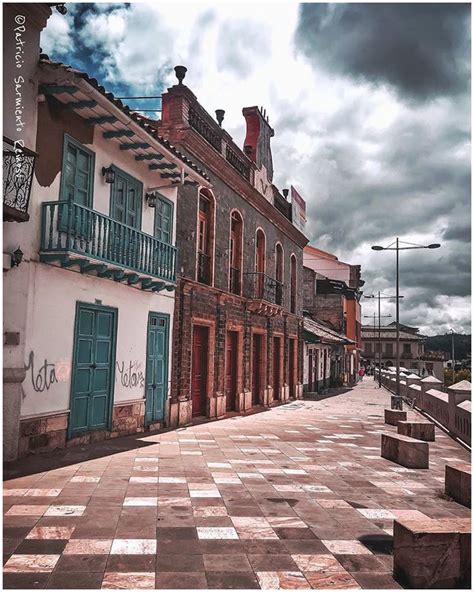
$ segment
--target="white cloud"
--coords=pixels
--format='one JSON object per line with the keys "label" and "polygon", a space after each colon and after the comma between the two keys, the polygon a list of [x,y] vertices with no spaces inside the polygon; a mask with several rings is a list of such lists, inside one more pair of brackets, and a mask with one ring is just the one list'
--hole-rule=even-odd
{"label": "white cloud", "polygon": [[[439,242],[444,228],[469,218],[469,196],[463,194],[463,178],[469,170],[469,98],[443,98],[412,104],[387,86],[371,84],[316,68],[297,49],[298,4],[286,3],[159,3],[106,4],[86,15],[77,34],[91,52],[98,48],[106,56],[93,74],[104,83],[123,82],[138,94],[156,92],[161,85],[170,86],[176,82],[172,66],[183,64],[189,69],[185,81],[211,115],[217,108],[225,109],[224,127],[242,147],[245,133],[242,107],[258,104],[265,107],[276,133],[272,143],[276,184],[281,187],[296,185],[308,204],[307,234],[320,248],[332,250],[342,259],[363,266],[363,273],[368,279],[367,290],[393,290],[393,262],[387,254],[379,255],[370,250],[371,243],[388,243],[395,235],[418,243]],[[450,286],[442,285],[438,288],[446,293],[436,299],[437,315],[416,301],[425,294],[435,303],[433,291],[425,291],[422,277],[418,288],[410,286],[411,303],[404,303],[404,315],[424,328],[444,327],[447,321],[467,323],[468,298],[449,294]],[[72,48],[70,21],[53,14],[42,39],[45,51],[64,53]],[[451,243],[444,245],[446,254],[453,254],[455,247]]]}
{"label": "white cloud", "polygon": [[54,54],[63,55],[71,51],[74,46],[71,28],[69,20],[65,18],[57,12],[53,12],[48,21],[46,29],[43,32],[41,38],[41,46],[44,53],[49,54]]}

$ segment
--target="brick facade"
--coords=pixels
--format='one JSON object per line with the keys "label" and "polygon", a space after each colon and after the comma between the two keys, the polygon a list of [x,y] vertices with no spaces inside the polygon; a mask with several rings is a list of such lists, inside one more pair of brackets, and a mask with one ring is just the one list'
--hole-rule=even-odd
{"label": "brick facade", "polygon": [[[265,145],[269,148],[270,129],[267,122],[256,111],[254,119],[259,117],[262,129],[267,126],[263,147],[254,150],[255,161],[236,146],[228,134],[205,112],[187,86],[176,85],[163,95],[163,118],[159,125],[159,132],[195,161],[210,176],[213,224],[211,230],[212,272],[210,286],[197,281],[199,186],[185,185],[179,188],[177,218],[178,280],[174,326],[172,386],[169,425],[182,425],[191,422],[193,362],[193,326],[208,326],[206,413],[208,418],[218,418],[226,415],[226,349],[230,331],[237,333],[235,413],[247,412],[255,405],[268,406],[302,394],[302,325],[303,248],[307,240],[272,203],[274,186],[269,184],[266,192],[258,191],[254,185],[255,179],[267,179],[268,173],[258,162],[259,153],[265,162],[271,162],[265,154]],[[265,274],[271,279],[276,278],[276,247],[279,243],[283,250],[282,288],[281,299],[277,304],[249,295],[249,283],[256,268],[256,233],[260,228],[265,236]],[[236,210],[243,221],[241,249],[242,290],[240,294],[230,293],[230,253],[231,215]],[[260,335],[261,356],[259,363],[261,387],[257,401],[252,402],[252,388],[254,376],[254,335]],[[296,299],[294,312],[290,312],[291,255],[296,258]],[[207,138],[193,128],[189,121],[191,111],[198,113],[207,129]],[[274,337],[280,337],[279,380],[274,381]],[[229,163],[229,150],[242,166],[240,172]],[[294,352],[293,373],[290,364],[290,346]],[[273,393],[274,383],[280,383],[279,393]]]}

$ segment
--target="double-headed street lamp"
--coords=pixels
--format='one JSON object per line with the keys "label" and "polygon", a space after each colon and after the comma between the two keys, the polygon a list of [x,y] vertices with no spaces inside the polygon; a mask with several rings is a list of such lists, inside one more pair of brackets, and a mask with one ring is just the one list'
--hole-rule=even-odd
{"label": "double-headed street lamp", "polygon": [[[391,398],[391,408],[402,410],[402,399],[400,395],[400,364],[399,331],[399,303],[400,299],[399,294],[399,252],[402,250],[425,249],[438,249],[441,245],[437,243],[433,243],[428,245],[421,245],[400,241],[398,236],[395,241],[386,247],[375,245],[371,247],[373,250],[380,251],[389,250],[396,251],[396,334],[396,396]],[[400,246],[401,243],[407,246]]]}
{"label": "double-headed street lamp", "polygon": [[[379,388],[381,388],[381,379],[382,381],[381,372],[381,357],[382,359],[381,350],[381,324],[380,319],[384,317],[381,316],[381,299],[394,299],[398,297],[395,296],[383,295],[379,291],[377,295],[373,294],[369,295],[364,295],[365,298],[373,299],[376,298],[378,299],[378,341],[379,347],[378,356],[379,374],[378,376]],[[405,296],[399,296],[398,298],[403,298]],[[386,317],[391,317],[391,315],[386,315]]]}

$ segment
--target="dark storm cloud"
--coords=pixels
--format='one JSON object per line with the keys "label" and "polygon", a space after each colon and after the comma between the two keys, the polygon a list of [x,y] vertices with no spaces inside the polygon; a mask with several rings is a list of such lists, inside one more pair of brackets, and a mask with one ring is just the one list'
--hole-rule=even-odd
{"label": "dark storm cloud", "polygon": [[297,46],[313,61],[331,71],[377,84],[389,84],[402,95],[412,99],[425,99],[432,96],[449,95],[467,90],[469,86],[470,20],[470,4],[379,4],[303,4],[300,9],[299,23],[295,38]]}
{"label": "dark storm cloud", "polygon": [[458,225],[454,225],[446,229],[443,234],[443,240],[454,240],[465,243],[471,243],[471,229],[467,220],[462,224]]}

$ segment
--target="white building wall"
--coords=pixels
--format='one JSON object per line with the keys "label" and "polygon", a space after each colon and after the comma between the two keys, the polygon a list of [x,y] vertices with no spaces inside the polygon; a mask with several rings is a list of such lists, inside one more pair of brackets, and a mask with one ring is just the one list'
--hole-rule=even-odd
{"label": "white building wall", "polygon": [[[21,419],[69,410],[76,302],[95,303],[117,308],[118,320],[114,403],[143,399],[145,394],[146,337],[149,312],[169,314],[169,361],[168,382],[171,376],[171,353],[174,301],[174,292],[153,293],[96,276],[39,262],[42,202],[59,200],[61,177],[60,171],[49,187],[41,187],[34,176],[29,209],[30,221],[21,224],[4,223],[4,253],[12,253],[19,245],[25,255],[21,265],[4,273],[4,331],[19,333],[20,345],[4,346],[4,367],[27,367],[27,374],[22,386]],[[132,153],[120,150],[118,140],[103,140],[101,128],[95,127],[93,144],[84,146],[95,153],[94,187],[92,209],[109,216],[111,201],[111,185],[105,183],[101,169],[112,164],[143,183],[142,219],[141,230],[153,236],[155,210],[146,205],[145,192],[168,182],[161,179],[158,171],[149,171],[147,162],[136,162]],[[174,203],[173,245],[176,237],[176,212],[177,186],[158,189],[160,193]],[[133,386],[123,386],[131,380],[129,374],[133,374]],[[22,301],[27,303],[20,306],[16,305]]]}
{"label": "white building wall", "polygon": [[[69,410],[71,382],[76,302],[95,304],[116,308],[118,312],[114,398],[114,403],[143,399],[145,394],[146,338],[149,312],[164,313],[170,315],[170,345],[172,337],[172,325],[174,301],[173,293],[150,293],[108,280],[40,263],[32,263],[30,287],[35,297],[30,300],[29,319],[26,338],[25,363],[27,367],[27,375],[23,385],[22,418]],[[169,356],[168,381],[168,393],[171,373],[171,356]]]}

